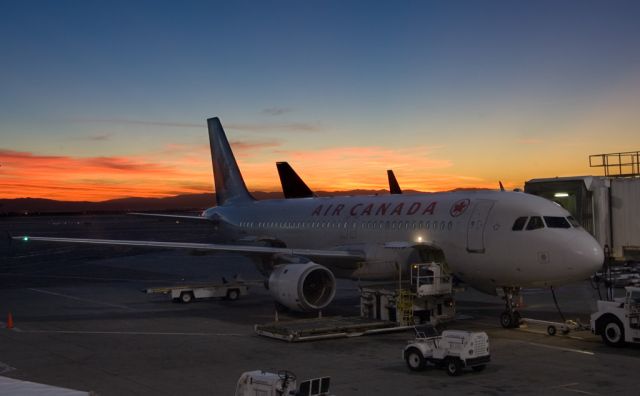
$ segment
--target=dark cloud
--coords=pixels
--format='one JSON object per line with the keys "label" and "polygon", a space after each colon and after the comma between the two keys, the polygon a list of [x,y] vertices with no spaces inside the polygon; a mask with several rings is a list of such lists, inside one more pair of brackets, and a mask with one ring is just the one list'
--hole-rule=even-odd
{"label": "dark cloud", "polygon": [[277,116],[281,115],[285,113],[288,113],[294,111],[290,108],[280,107],[269,107],[271,108],[266,108],[261,111],[261,113],[273,116]]}
{"label": "dark cloud", "polygon": [[282,143],[278,140],[262,141],[238,140],[229,142],[234,150],[245,151],[260,149],[275,147],[279,147]]}
{"label": "dark cloud", "polygon": [[258,124],[226,124],[224,128],[231,129],[255,132],[265,131],[288,132],[317,132],[323,129],[321,125],[308,123],[262,123]]}
{"label": "dark cloud", "polygon": [[[233,123],[223,124],[223,127],[228,130],[236,130],[256,132],[265,131],[288,132],[316,132],[325,129],[318,123],[312,123],[294,122],[292,123]],[[182,128],[196,128],[203,129],[207,127],[205,122],[199,123],[169,122],[140,120],[122,119],[73,119],[69,122],[82,123],[104,123],[126,125],[137,125]]]}
{"label": "dark cloud", "polygon": [[206,126],[204,123],[200,124],[195,123],[173,122],[154,121],[144,120],[120,119],[71,119],[70,122],[79,123],[101,123],[112,124],[135,125],[157,126],[164,127],[194,128],[202,128]]}
{"label": "dark cloud", "polygon": [[88,137],[88,140],[95,141],[105,141],[111,139],[112,136],[114,136],[110,133],[103,133],[94,135]]}

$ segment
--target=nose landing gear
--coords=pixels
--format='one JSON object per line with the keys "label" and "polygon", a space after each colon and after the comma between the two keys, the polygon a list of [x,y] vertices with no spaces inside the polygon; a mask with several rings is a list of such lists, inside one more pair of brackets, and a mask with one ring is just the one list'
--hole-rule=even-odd
{"label": "nose landing gear", "polygon": [[504,298],[506,306],[506,310],[500,315],[500,320],[502,327],[507,328],[518,328],[520,324],[521,314],[516,310],[517,306],[514,302],[514,298],[517,298],[520,292],[520,287],[503,287],[504,293]]}

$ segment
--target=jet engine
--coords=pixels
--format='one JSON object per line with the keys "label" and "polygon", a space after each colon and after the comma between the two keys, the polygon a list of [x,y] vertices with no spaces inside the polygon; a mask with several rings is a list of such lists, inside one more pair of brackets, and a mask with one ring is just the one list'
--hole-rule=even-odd
{"label": "jet engine", "polygon": [[292,310],[299,311],[312,311],[321,309],[325,307],[333,300],[336,290],[336,282],[333,273],[325,267],[316,263],[310,262],[302,264],[284,264],[275,267],[270,276],[268,281],[269,289],[273,297],[281,304]]}

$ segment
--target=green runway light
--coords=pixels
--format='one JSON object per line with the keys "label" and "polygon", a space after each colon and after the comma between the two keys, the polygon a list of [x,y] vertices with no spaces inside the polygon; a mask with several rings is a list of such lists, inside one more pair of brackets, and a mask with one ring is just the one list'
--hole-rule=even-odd
{"label": "green runway light", "polygon": [[21,239],[26,242],[29,241],[29,237],[27,236],[25,236]]}

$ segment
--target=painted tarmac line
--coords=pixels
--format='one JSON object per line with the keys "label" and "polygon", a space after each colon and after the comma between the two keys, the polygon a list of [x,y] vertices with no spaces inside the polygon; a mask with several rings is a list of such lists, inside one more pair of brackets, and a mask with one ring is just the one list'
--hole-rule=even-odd
{"label": "painted tarmac line", "polygon": [[[8,329],[7,328],[7,326],[5,322],[1,322],[0,320],[0,328]],[[22,330],[14,326],[10,329],[7,330],[12,330],[17,332],[21,332]],[[2,363],[1,361],[0,364]]]}
{"label": "painted tarmac line", "polygon": [[40,289],[31,288],[27,290],[30,290],[36,292],[65,298],[89,303],[94,304],[107,306],[114,307],[127,310],[136,310],[134,309],[123,305],[107,303],[90,299],[86,299],[73,296],[49,291]]}
{"label": "painted tarmac line", "polygon": [[543,344],[524,341],[516,340],[511,340],[514,342],[523,343],[528,345],[541,347],[544,348],[551,349],[568,352],[572,352],[591,356],[593,356],[596,354],[594,352],[571,348],[555,346]]}
{"label": "painted tarmac line", "polygon": [[89,280],[93,280],[109,282],[115,282],[119,281],[126,282],[154,283],[164,283],[169,282],[172,280],[162,279],[145,279],[123,278],[112,278],[98,277],[82,276],[60,275],[40,275],[32,273],[28,274],[18,273],[0,273],[0,276],[14,277],[27,278],[35,278],[40,279],[44,278],[49,279],[68,279]]}
{"label": "painted tarmac line", "polygon": [[599,394],[577,389],[571,388],[573,386],[579,385],[579,383],[568,383],[570,384],[565,384],[556,386],[551,388],[552,389],[561,389],[567,391],[593,396],[598,396]]}
{"label": "painted tarmac line", "polygon": [[139,335],[152,336],[156,335],[165,336],[214,336],[218,337],[218,336],[241,337],[253,334],[227,333],[209,333],[187,332],[153,332],[131,331],[92,331],[70,330],[21,330],[20,333],[61,334],[76,334],[83,335],[81,334],[94,335]]}

